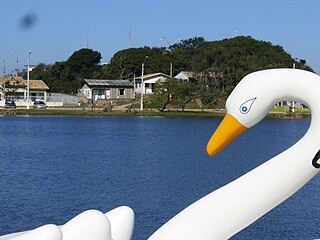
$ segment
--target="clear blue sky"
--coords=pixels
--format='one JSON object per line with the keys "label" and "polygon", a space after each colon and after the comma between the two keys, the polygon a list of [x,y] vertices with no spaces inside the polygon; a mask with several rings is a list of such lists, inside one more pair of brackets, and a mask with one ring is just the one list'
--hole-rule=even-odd
{"label": "clear blue sky", "polygon": [[[108,62],[114,53],[128,47],[128,33],[131,28],[131,47],[155,46],[168,46],[167,40],[170,44],[195,36],[202,36],[208,41],[224,39],[240,35],[249,35],[256,39],[268,41],[281,46],[294,57],[306,59],[307,63],[320,74],[320,0],[314,0],[202,0],[186,0],[182,1],[166,0],[54,0],[1,0],[0,15],[1,19],[0,24],[1,33],[0,42],[1,76],[3,72],[3,60],[6,60],[7,74],[15,68],[16,57],[19,57],[21,69],[26,62],[28,51],[32,51],[31,58],[31,63],[36,64],[41,62],[48,63],[65,60],[75,51],[86,46],[89,41],[89,47],[100,52],[103,57],[102,62]],[[160,37],[166,37],[161,42]]]}

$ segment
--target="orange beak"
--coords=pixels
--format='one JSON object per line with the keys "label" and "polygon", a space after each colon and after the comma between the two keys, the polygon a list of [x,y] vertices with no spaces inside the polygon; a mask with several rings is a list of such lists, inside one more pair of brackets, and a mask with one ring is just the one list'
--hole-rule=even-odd
{"label": "orange beak", "polygon": [[237,137],[242,133],[248,129],[248,128],[239,122],[236,118],[231,115],[227,113],[224,118],[215,132],[212,136],[207,145],[206,151],[209,156],[213,156],[220,152],[223,149],[228,145]]}

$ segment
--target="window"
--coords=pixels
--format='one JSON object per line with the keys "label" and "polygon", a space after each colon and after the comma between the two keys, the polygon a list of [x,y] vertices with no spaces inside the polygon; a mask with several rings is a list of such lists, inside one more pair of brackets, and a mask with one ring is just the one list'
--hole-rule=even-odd
{"label": "window", "polygon": [[104,91],[105,92],[103,89],[99,89],[98,92],[97,98],[100,99],[105,99]]}
{"label": "window", "polygon": [[100,89],[98,91],[98,95],[101,96],[103,95],[104,91]]}
{"label": "window", "polygon": [[124,96],[125,95],[124,92],[125,94],[125,89],[119,89],[119,96]]}

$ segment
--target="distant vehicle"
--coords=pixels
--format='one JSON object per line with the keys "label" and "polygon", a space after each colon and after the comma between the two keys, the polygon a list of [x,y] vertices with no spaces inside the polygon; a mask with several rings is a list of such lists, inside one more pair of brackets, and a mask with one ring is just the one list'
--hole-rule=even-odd
{"label": "distant vehicle", "polygon": [[42,101],[35,101],[34,104],[34,108],[37,109],[46,109],[47,107],[47,105]]}
{"label": "distant vehicle", "polygon": [[5,104],[4,108],[11,109],[16,109],[16,105],[14,101],[9,101],[11,102],[5,102]]}

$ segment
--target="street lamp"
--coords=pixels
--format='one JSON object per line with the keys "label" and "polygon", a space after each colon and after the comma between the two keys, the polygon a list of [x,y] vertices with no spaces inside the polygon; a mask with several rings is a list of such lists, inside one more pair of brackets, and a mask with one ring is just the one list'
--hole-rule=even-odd
{"label": "street lamp", "polygon": [[28,52],[27,65],[27,109],[29,109],[29,82],[30,78],[29,73],[30,75],[30,56],[32,52],[30,51]]}
{"label": "street lamp", "polygon": [[[292,101],[292,107],[291,105],[292,109],[293,114],[295,111],[295,101]],[[293,69],[297,68],[296,67],[296,62],[298,59],[299,58],[294,58],[295,60],[293,64]]]}
{"label": "street lamp", "polygon": [[[144,81],[144,61],[142,64],[142,71],[141,82],[142,86],[141,99],[140,106],[140,110],[143,111],[143,98],[145,90]],[[145,58],[145,61],[148,57],[147,55]]]}

